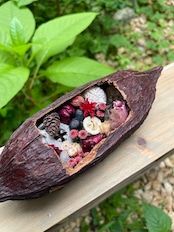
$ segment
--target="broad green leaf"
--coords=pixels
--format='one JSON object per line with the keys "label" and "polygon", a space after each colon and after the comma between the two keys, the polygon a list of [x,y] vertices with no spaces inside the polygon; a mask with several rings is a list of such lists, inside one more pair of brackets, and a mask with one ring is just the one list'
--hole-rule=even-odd
{"label": "broad green leaf", "polygon": [[54,82],[63,84],[64,85],[72,87],[76,87],[86,83],[93,80],[98,79],[98,78],[111,73],[114,72],[114,69],[110,67],[97,62],[91,59],[83,57],[70,57],[72,58],[67,58],[63,60],[55,62],[54,64],[49,67],[48,68],[44,73],[50,80]]}
{"label": "broad green leaf", "polygon": [[14,67],[10,65],[5,63],[0,63],[0,74],[3,74],[1,73],[6,72],[12,69]]}
{"label": "broad green leaf", "polygon": [[32,13],[29,9],[25,8],[19,9],[13,2],[9,1],[0,6],[0,42],[5,43],[11,43],[10,29],[10,25],[12,20],[14,17],[18,19],[18,20],[21,24],[23,28],[23,35],[26,43],[30,39],[35,29],[35,21]]}
{"label": "broad green leaf", "polygon": [[24,34],[24,30],[23,26],[19,20],[15,17],[14,17],[10,23],[10,33],[11,39],[13,44],[16,45],[24,44],[25,42]]}
{"label": "broad green leaf", "polygon": [[28,5],[32,3],[33,2],[38,1],[36,0],[14,0],[14,2],[16,2],[19,7]]}
{"label": "broad green leaf", "polygon": [[13,64],[15,63],[14,57],[8,52],[3,50],[0,50],[0,63],[4,63]]}
{"label": "broad green leaf", "polygon": [[45,23],[40,26],[39,26],[34,35],[33,40],[33,54],[37,56],[36,57],[37,63],[41,64],[41,63],[45,62],[48,58],[56,54],[61,52],[74,42],[76,36],[89,26],[89,24],[93,21],[96,16],[96,13],[92,13],[90,12],[88,13],[80,13],[72,14],[56,18]]}
{"label": "broad green leaf", "polygon": [[27,68],[21,67],[16,67],[18,68],[8,65],[4,64],[0,64],[0,108],[1,108],[7,104],[22,88],[27,80],[29,75],[29,71]]}
{"label": "broad green leaf", "polygon": [[156,207],[151,205],[146,204],[143,206],[145,221],[146,221],[146,225],[148,229],[149,232],[170,232],[171,230],[171,218],[164,212],[160,209]]}
{"label": "broad green leaf", "polygon": [[3,63],[14,64],[14,58],[12,54],[13,53],[12,48],[8,47],[10,46],[4,45],[0,43],[0,64]]}
{"label": "broad green leaf", "polygon": [[12,53],[12,48],[10,46],[2,44],[1,42],[0,45],[0,51],[5,51],[11,53]]}

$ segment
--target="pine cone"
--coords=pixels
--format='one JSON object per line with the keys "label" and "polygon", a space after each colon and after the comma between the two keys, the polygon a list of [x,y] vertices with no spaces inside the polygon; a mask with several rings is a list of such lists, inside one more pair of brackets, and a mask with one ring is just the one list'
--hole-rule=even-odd
{"label": "pine cone", "polygon": [[60,120],[59,114],[55,112],[52,113],[46,116],[43,120],[43,124],[47,133],[51,136],[53,137],[58,136],[59,132]]}

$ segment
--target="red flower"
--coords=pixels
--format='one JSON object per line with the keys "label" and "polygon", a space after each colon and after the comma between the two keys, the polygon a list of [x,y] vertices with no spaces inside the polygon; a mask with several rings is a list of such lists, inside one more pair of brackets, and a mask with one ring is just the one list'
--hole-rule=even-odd
{"label": "red flower", "polygon": [[86,100],[82,103],[81,104],[80,109],[84,112],[84,116],[86,117],[90,115],[92,117],[94,117],[95,113],[95,111],[96,103],[92,102],[89,102],[88,99]]}
{"label": "red flower", "polygon": [[85,130],[80,130],[78,134],[79,138],[82,139],[86,139],[86,138],[88,135],[87,131]]}

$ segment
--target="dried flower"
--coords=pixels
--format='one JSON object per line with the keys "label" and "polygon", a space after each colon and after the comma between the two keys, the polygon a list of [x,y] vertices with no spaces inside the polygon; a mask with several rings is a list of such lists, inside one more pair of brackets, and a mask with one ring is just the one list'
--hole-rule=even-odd
{"label": "dried flower", "polygon": [[113,107],[115,108],[120,107],[125,104],[123,103],[125,102],[119,101],[121,100],[115,100],[117,101],[113,101]]}
{"label": "dried flower", "polygon": [[87,137],[85,140],[82,140],[82,146],[83,152],[87,152],[91,151],[92,148],[103,139],[103,135],[99,134],[97,135]]}
{"label": "dried flower", "polygon": [[93,116],[94,118],[95,112],[96,103],[94,102],[89,102],[88,99],[86,100],[81,104],[80,109],[84,112],[84,116],[87,117],[89,114],[92,118]]}
{"label": "dried flower", "polygon": [[69,150],[67,149],[71,148],[71,143],[68,141],[64,141],[63,143],[62,141],[61,150]]}
{"label": "dried flower", "polygon": [[78,130],[74,129],[73,128],[70,132],[70,136],[73,140],[74,139],[78,137]]}
{"label": "dried flower", "polygon": [[82,151],[80,151],[80,153],[79,151],[77,155],[83,158],[84,156],[85,158],[86,153],[85,153]]}
{"label": "dried flower", "polygon": [[99,103],[98,106],[99,110],[105,111],[107,107],[105,103]]}
{"label": "dried flower", "polygon": [[96,135],[96,134],[100,133],[100,129],[101,121],[100,119],[96,117],[91,117],[90,116],[86,117],[83,121],[83,126],[86,131],[90,134],[92,135]]}
{"label": "dried flower", "polygon": [[74,110],[73,106],[69,105],[64,105],[59,111],[59,113],[60,119],[62,123],[69,124],[70,121],[75,112],[75,108]]}
{"label": "dried flower", "polygon": [[88,135],[87,131],[85,130],[80,130],[78,134],[79,138],[82,139],[86,139]]}
{"label": "dried flower", "polygon": [[123,123],[124,123],[128,115],[128,112],[126,108],[125,104],[120,105],[122,106],[117,106],[113,109],[111,109],[110,114],[110,118],[111,128],[114,129],[118,127]]}
{"label": "dried flower", "polygon": [[76,96],[76,97],[72,99],[71,104],[76,107],[80,107],[81,103],[85,102],[84,101],[84,98],[81,96],[80,95]]}
{"label": "dried flower", "polygon": [[103,118],[105,114],[104,113],[103,111],[99,110],[96,111],[96,116],[100,118]]}

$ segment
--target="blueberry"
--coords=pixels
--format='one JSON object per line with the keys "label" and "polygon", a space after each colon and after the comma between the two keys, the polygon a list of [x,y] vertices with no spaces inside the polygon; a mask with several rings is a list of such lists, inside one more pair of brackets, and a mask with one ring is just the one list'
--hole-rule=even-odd
{"label": "blueberry", "polygon": [[71,120],[70,125],[70,129],[79,129],[77,128],[81,125],[80,124],[79,120],[78,120],[74,118],[74,119]]}
{"label": "blueberry", "polygon": [[84,118],[83,111],[79,109],[77,109],[75,113],[75,117],[77,120],[82,121]]}

